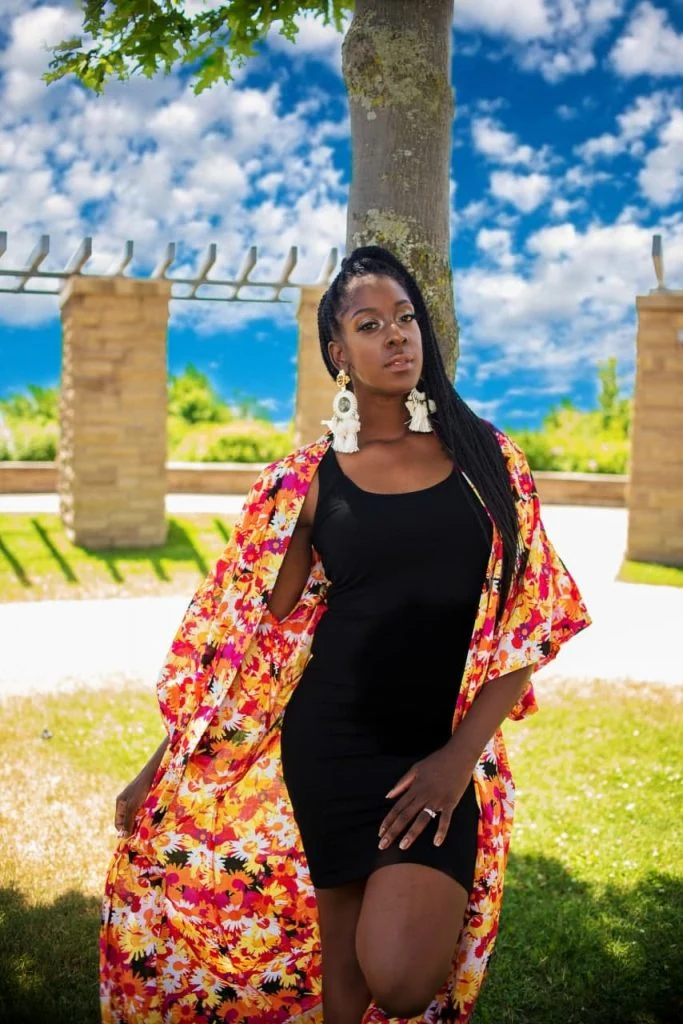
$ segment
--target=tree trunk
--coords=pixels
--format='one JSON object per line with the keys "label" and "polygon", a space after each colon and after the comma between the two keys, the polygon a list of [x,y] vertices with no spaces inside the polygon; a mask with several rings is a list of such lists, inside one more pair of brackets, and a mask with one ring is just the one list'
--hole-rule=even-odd
{"label": "tree trunk", "polygon": [[364,244],[381,244],[398,255],[411,270],[422,289],[450,378],[454,377],[458,351],[458,329],[455,314],[450,264],[449,187],[451,136],[454,102],[450,73],[453,0],[356,0],[354,16],[342,46],[343,72],[349,98],[352,142],[352,174],[347,223],[347,251]]}

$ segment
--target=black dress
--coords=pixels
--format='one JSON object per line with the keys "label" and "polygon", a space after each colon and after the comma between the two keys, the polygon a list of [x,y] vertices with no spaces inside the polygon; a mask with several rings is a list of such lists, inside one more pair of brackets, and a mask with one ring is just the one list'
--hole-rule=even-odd
{"label": "black dress", "polygon": [[308,664],[284,712],[281,736],[283,774],[315,888],[332,887],[366,877],[378,867],[398,862],[419,863],[443,870],[470,891],[474,871],[478,809],[472,778],[453,815],[447,837],[440,847],[434,844],[438,815],[405,852],[399,848],[399,836],[386,851],[378,849],[380,823],[398,798],[386,799],[386,794],[413,763],[443,746],[450,738],[455,705],[486,572],[492,537],[491,523],[485,510],[455,467],[445,480],[419,491],[390,494],[365,492],[344,475],[331,446],[319,465],[319,495],[311,538],[330,582],[326,610],[316,628]]}

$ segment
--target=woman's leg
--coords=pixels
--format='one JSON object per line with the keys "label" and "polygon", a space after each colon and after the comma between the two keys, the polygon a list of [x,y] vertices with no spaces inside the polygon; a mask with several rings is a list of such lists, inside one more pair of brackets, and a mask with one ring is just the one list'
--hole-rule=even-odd
{"label": "woman's leg", "polygon": [[468,898],[465,888],[448,875],[436,869],[418,864],[400,863],[382,867],[373,872],[367,880],[356,935],[357,961],[375,1002],[390,1017],[413,1017],[424,1012],[447,978],[461,929]]}
{"label": "woman's leg", "polygon": [[321,938],[323,1001],[323,1024],[359,1024],[370,1002],[371,996],[356,956],[356,931],[363,898],[365,879],[333,888],[316,890]]}

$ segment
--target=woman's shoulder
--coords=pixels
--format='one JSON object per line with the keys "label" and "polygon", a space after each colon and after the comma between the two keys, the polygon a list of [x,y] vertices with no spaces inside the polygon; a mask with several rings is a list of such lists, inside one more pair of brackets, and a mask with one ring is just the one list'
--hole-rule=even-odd
{"label": "woman's shoulder", "polygon": [[260,471],[253,486],[258,492],[269,491],[282,485],[284,481],[292,481],[297,479],[305,482],[310,480],[317,466],[330,445],[332,437],[329,431],[312,441],[293,449],[285,455],[264,466]]}

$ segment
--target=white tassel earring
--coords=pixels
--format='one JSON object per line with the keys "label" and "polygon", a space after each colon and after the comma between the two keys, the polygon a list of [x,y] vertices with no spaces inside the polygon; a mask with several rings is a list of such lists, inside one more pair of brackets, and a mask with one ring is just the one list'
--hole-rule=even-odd
{"label": "white tassel earring", "polygon": [[333,417],[329,420],[321,420],[322,424],[328,426],[333,434],[332,446],[335,451],[346,453],[350,453],[358,451],[357,437],[360,426],[356,396],[346,386],[351,380],[343,370],[339,370],[336,380],[338,390],[333,400]]}
{"label": "white tassel earring", "polygon": [[429,413],[436,412],[436,406],[433,400],[427,400],[425,393],[420,391],[414,386],[405,402],[407,408],[411,415],[409,423],[409,430],[417,432],[431,432],[433,428],[429,420]]}

